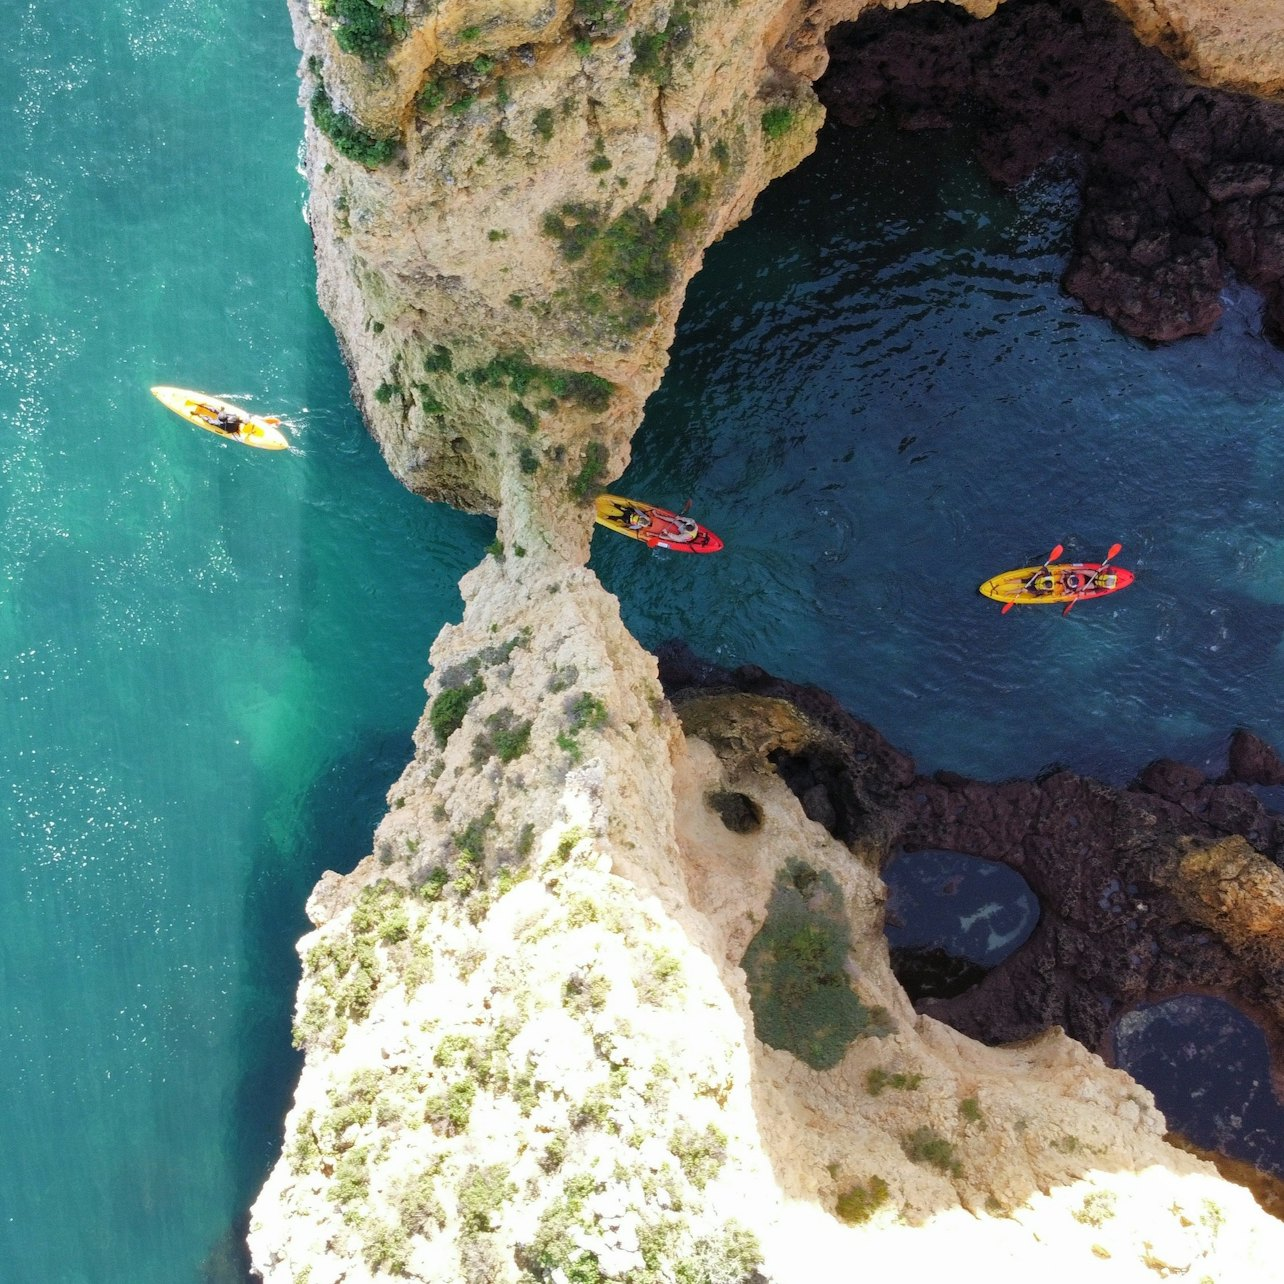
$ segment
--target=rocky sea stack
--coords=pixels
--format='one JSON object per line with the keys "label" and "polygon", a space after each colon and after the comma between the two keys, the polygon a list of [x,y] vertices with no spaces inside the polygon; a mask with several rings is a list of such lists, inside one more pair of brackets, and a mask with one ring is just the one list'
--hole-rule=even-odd
{"label": "rocky sea stack", "polygon": [[[1203,1159],[1169,1144],[1151,1095],[1094,1051],[1117,1007],[1169,986],[1251,986],[1254,1008],[1278,1020],[1277,826],[1243,784],[1280,771],[1265,746],[1240,740],[1227,781],[1209,782],[1160,764],[1123,792],[1065,775],[1002,786],[916,774],[911,759],[824,699],[748,669],[728,676],[675,653],[660,666],[623,628],[616,603],[585,567],[593,492],[622,471],[645,399],[660,382],[685,288],[710,243],[749,213],[758,191],[809,153],[825,111],[816,92],[832,28],[846,22],[842,111],[861,110],[867,4],[663,3],[291,0],[308,124],[306,161],[321,301],[339,336],[358,400],[394,474],[423,496],[498,515],[497,543],[462,583],[465,614],[433,643],[427,708],[368,855],[351,873],[326,875],[311,895],[294,1035],[306,1057],[278,1162],[252,1211],[248,1244],[264,1281],[321,1284],[401,1277],[446,1283],[713,1284],[900,1276],[1005,1279],[1076,1269],[1101,1279],[1268,1279],[1284,1247],[1284,1228]],[[916,1011],[888,965],[880,868],[892,847],[932,842],[1018,863],[1045,903],[1040,929],[1007,967],[930,1015]],[[1160,270],[1126,295],[1203,315],[1197,292],[1249,242],[1267,252],[1274,158],[1208,151],[1207,240],[1143,207],[1149,187],[1084,218],[1110,235],[1084,244],[1076,274],[1104,288],[1125,257]],[[1274,3],[1127,2],[1131,63],[1172,73],[1217,134],[1219,81],[1242,94],[1280,91],[1284,23]],[[925,61],[990,29],[995,0],[934,10]],[[887,72],[910,120],[945,118],[974,87],[928,89]],[[1101,6],[1012,3],[1019,22],[1106,23]],[[1123,860],[1148,907],[1100,905],[1101,882]],[[1020,117],[1031,157],[1062,146],[1052,120]],[[1063,877],[1069,817],[1081,832],[1074,879]],[[1117,236],[1132,210],[1146,235]],[[1163,277],[1163,254],[1195,274]],[[992,109],[1017,113],[1009,88]]]}

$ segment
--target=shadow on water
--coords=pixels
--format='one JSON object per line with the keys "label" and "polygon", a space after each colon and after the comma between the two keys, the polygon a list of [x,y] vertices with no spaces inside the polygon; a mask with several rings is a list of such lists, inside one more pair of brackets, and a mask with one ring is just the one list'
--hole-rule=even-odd
{"label": "shadow on water", "polygon": [[385,792],[412,755],[414,747],[404,731],[366,732],[313,783],[299,810],[304,822],[295,839],[283,847],[268,836],[260,843],[246,893],[243,930],[245,979],[238,1000],[237,1033],[243,1070],[230,1114],[227,1142],[234,1186],[230,1224],[201,1266],[201,1284],[243,1284],[253,1280],[245,1241],[251,1207],[282,1148],[282,1126],[304,1061],[291,1042],[293,1007],[301,971],[295,943],[312,928],[303,908],[312,889],[324,871],[348,872],[370,851],[372,831],[386,808]]}

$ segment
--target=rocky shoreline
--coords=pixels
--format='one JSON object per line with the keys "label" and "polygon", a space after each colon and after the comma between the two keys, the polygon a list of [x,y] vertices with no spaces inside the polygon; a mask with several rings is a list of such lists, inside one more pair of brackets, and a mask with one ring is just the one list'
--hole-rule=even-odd
{"label": "rocky shoreline", "polygon": [[994,860],[1020,872],[1043,909],[1031,938],[975,985],[953,999],[926,999],[918,1009],[991,1046],[1015,1042],[1055,1026],[1105,1056],[1113,1023],[1129,1006],[1196,991],[1223,998],[1254,1018],[1266,1035],[1278,1086],[1284,1081],[1284,818],[1269,811],[1251,787],[1284,784],[1284,760],[1260,738],[1241,728],[1230,737],[1227,771],[1217,778],[1169,759],[1152,762],[1123,790],[1059,769],[1029,780],[977,781],[949,772],[917,775],[912,759],[818,688],[797,686],[750,665],[728,670],[704,663],[678,642],[660,652],[660,679],[679,711],[711,692],[788,700],[819,730],[808,743],[768,744],[764,751],[810,817],[847,845],[877,842],[884,852],[942,849]]}
{"label": "rocky shoreline", "polygon": [[[432,645],[427,708],[368,855],[349,873],[326,873],[310,897],[293,1039],[305,1058],[278,1161],[253,1207],[248,1237],[255,1272],[272,1284],[350,1284],[395,1276],[462,1284],[739,1284],[833,1279],[835,1262],[934,1278],[974,1259],[980,1278],[1013,1280],[1075,1260],[1103,1281],[1176,1273],[1256,1280],[1280,1259],[1284,1228],[1202,1160],[1169,1145],[1151,1094],[1093,1053],[1125,1005],[1182,986],[1237,991],[1279,1022],[1280,829],[1250,789],[1282,771],[1265,746],[1241,736],[1225,780],[1158,763],[1124,791],[1061,772],[1001,785],[917,772],[911,759],[824,696],[748,667],[726,674],[672,649],[656,664],[621,624],[618,605],[586,568],[592,494],[623,471],[646,398],[660,383],[685,290],[709,244],[747,215],[759,191],[810,153],[824,110],[814,87],[827,65],[835,115],[893,106],[913,124],[941,124],[976,99],[996,0],[917,5],[889,19],[859,0],[801,9],[768,0],[488,7],[465,0],[290,0],[307,121],[306,169],[321,304],[334,325],[360,407],[394,474],[419,495],[498,515],[497,541],[461,583],[464,616]],[[1101,5],[1010,3],[1005,23],[1083,27],[1090,65],[1039,90],[1020,42],[993,50],[993,111],[1018,123],[986,144],[1006,182],[1078,141],[1093,212],[1070,273],[1088,304],[1161,338],[1213,324],[1220,273],[1230,265],[1278,302],[1275,153],[1227,154],[1221,135],[1273,127],[1268,103],[1238,115],[1184,76],[1203,66],[1217,82],[1278,92],[1253,40],[1280,25],[1266,4],[1245,39],[1205,19],[1226,0],[1119,0],[1148,39],[1167,40],[1187,72],[1135,86],[1178,115],[1150,118],[1125,91],[1151,57]],[[1019,868],[1045,907],[1031,940],[972,990],[917,1012],[889,968],[880,866],[892,849],[919,846],[972,852]],[[1094,91],[1115,113],[1092,126],[1087,102],[1058,94],[1100,63]],[[1067,117],[1066,131],[1012,91],[1023,83]],[[1182,163],[1130,170],[1158,138]],[[869,85],[862,53],[882,31],[883,49]]]}
{"label": "rocky shoreline", "polygon": [[1105,0],[1011,0],[982,22],[949,5],[928,4],[871,13],[830,33],[831,63],[817,90],[833,118],[855,126],[887,112],[905,129],[962,127],[974,135],[977,158],[994,181],[1011,187],[1050,163],[1075,178],[1083,200],[1062,285],[1090,311],[1106,317],[1131,336],[1160,342],[1210,332],[1222,313],[1219,293],[1232,273],[1259,291],[1265,304],[1264,329],[1273,342],[1284,343],[1284,104],[1199,85],[1159,49],[1144,46],[1117,8]]}

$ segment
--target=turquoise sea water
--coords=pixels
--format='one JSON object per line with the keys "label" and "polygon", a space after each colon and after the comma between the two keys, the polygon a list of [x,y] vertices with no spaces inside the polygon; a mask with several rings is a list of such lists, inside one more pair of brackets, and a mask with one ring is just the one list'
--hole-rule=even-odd
{"label": "turquoise sea water", "polygon": [[[0,259],[0,690],[3,700],[0,845],[0,1276],[17,1284],[155,1284],[244,1278],[234,1251],[238,1225],[272,1161],[297,1067],[288,1036],[305,896],[322,868],[348,869],[366,852],[385,789],[409,757],[431,638],[462,609],[455,586],[493,535],[493,523],[422,503],[394,483],[353,409],[332,333],[318,310],[297,154],[301,130],[289,20],[283,3],[138,0],[106,6],[21,5],[0,51],[5,140],[0,166],[4,237]],[[294,452],[251,451],[187,426],[148,395],[155,382],[206,389],[289,419]]]}
{"label": "turquoise sea water", "polygon": [[[17,1284],[154,1284],[243,1278],[236,1248],[244,1214],[274,1157],[297,1064],[288,1037],[304,898],[321,869],[347,869],[366,851],[385,789],[407,759],[432,637],[461,610],[455,584],[490,539],[494,524],[417,501],[392,481],[354,413],[332,335],[317,309],[297,152],[296,60],[283,4],[149,0],[56,9],[24,1],[12,15],[0,60],[6,146],[0,153],[0,692],[0,1263]],[[692,509],[729,542],[715,558],[667,556],[599,531],[592,560],[645,644],[680,633],[707,655],[825,684],[925,764],[995,775],[1033,770],[1054,758],[1119,779],[1155,753],[1215,759],[1235,721],[1282,740],[1277,700],[1284,609],[1284,522],[1276,496],[1284,357],[1261,342],[1252,299],[1235,289],[1217,335],[1156,352],[1113,334],[1058,293],[1068,200],[1056,183],[995,195],[950,140],[826,132],[822,154],[763,198],[754,219],[713,249],[691,292],[670,375],[652,403],[621,492]],[[1128,593],[1073,613],[998,612],[973,592],[982,577],[1063,543],[1087,559],[1118,538],[1140,581]],[[158,381],[206,389],[290,420],[293,453],[254,453],[185,426],[146,393]]]}

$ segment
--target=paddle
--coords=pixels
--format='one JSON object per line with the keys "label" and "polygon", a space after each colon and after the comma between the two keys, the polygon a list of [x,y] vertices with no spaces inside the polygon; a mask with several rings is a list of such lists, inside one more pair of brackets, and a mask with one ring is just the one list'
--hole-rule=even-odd
{"label": "paddle", "polygon": [[[1091,575],[1080,592],[1086,592],[1091,587],[1113,558],[1122,551],[1122,544],[1116,543],[1110,547],[1104,560]],[[1072,598],[1063,609],[1063,616],[1067,615],[1078,598]]]}
{"label": "paddle", "polygon": [[[1022,591],[1029,588],[1037,579],[1039,575],[1048,571],[1049,564],[1064,552],[1062,544],[1058,544],[1051,550],[1040,569],[1023,586]],[[1001,614],[1007,614],[1016,603],[1009,600],[1001,609]]]}

